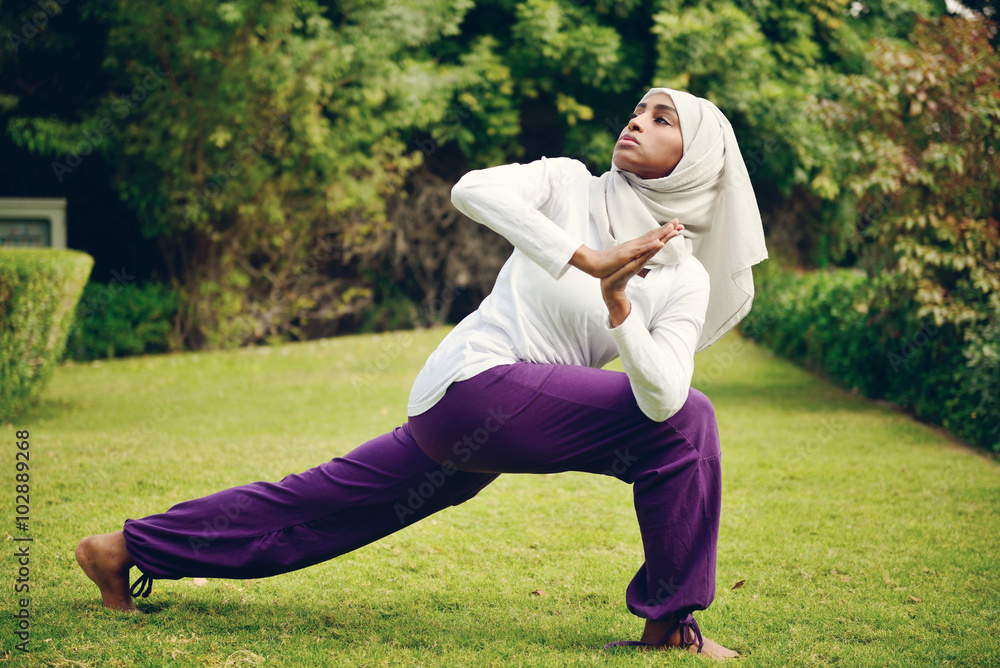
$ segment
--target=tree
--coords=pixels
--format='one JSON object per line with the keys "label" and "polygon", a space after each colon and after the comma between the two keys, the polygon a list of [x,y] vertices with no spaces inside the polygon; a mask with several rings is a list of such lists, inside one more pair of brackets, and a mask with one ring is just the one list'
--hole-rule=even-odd
{"label": "tree", "polygon": [[907,390],[920,413],[948,415],[948,406],[935,399],[951,384],[962,413],[945,419],[945,425],[974,441],[996,443],[1000,437],[1000,138],[1000,59],[991,44],[997,26],[984,19],[943,18],[917,21],[908,43],[882,39],[872,42],[872,67],[866,73],[837,78],[830,95],[813,99],[811,110],[828,127],[826,169],[818,177],[829,197],[842,197],[854,204],[853,247],[875,288],[868,310],[868,323],[885,337],[904,340],[923,330],[935,331],[932,348],[941,362],[955,358],[967,367],[957,384],[953,361],[928,370],[927,384]]}
{"label": "tree", "polygon": [[330,17],[312,0],[222,2],[189,0],[160,5],[118,0],[85,10],[89,17],[108,27],[105,63],[111,89],[80,114],[82,121],[27,116],[10,119],[7,130],[19,144],[54,155],[54,170],[72,170],[79,161],[80,135],[95,137],[93,143],[117,168],[116,183],[122,198],[136,211],[145,234],[158,240],[182,299],[177,334],[188,346],[228,346],[270,335],[291,333],[311,318],[333,318],[370,294],[357,276],[343,270],[335,281],[324,275],[330,264],[342,265],[370,251],[365,242],[385,220],[384,199],[422,159],[420,154],[406,151],[404,131],[438,122],[446,111],[460,66],[439,67],[409,54],[443,34],[455,32],[467,4],[461,0],[445,3],[416,0],[402,3],[373,0],[332,6]]}
{"label": "tree", "polygon": [[825,0],[818,2],[715,0],[705,3],[676,0],[661,0],[654,18],[657,47],[656,82],[690,91],[716,102],[733,123],[763,211],[771,245],[780,253],[807,264],[825,264],[836,257],[845,240],[838,236],[838,202],[827,202],[812,182],[825,165],[819,154],[826,148],[816,146],[817,137],[825,136],[806,106],[810,95],[819,94],[837,74],[859,73],[866,65],[867,41],[875,36],[903,40],[917,17],[942,15],[946,10],[942,0],[906,0],[902,2],[854,2],[850,0]]}

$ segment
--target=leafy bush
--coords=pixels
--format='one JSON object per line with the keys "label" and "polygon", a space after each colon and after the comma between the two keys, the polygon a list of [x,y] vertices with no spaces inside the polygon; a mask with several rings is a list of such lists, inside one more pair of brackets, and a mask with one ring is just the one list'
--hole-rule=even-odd
{"label": "leafy bush", "polygon": [[943,426],[959,437],[1000,452],[1000,317],[995,311],[991,317],[963,327],[950,323],[936,324],[932,316],[920,316],[920,305],[914,299],[876,307],[890,277],[867,278],[860,272],[841,270],[800,275],[769,268],[758,275],[755,306],[742,325],[742,333],[788,358],[868,396],[890,400],[910,410],[920,419]]}
{"label": "leafy bush", "polygon": [[[430,59],[422,47],[457,32],[470,2],[364,2],[348,6],[304,0],[250,0],[236,3],[201,0],[165,4],[122,0],[86,7],[86,31],[106,34],[106,40],[85,40],[105,70],[90,77],[110,85],[86,84],[87,108],[43,108],[24,103],[10,114],[6,129],[15,145],[55,159],[52,167],[60,181],[72,173],[92,150],[116,170],[111,179],[146,237],[157,239],[171,283],[181,292],[176,328],[188,347],[224,348],[296,335],[303,321],[325,321],[351,309],[350,295],[365,288],[355,276],[334,275],[344,287],[338,292],[320,269],[331,260],[331,250],[315,248],[327,236],[333,250],[348,249],[361,260],[374,249],[365,240],[385,221],[385,199],[423,159],[423,153],[407,146],[407,133],[442,125],[454,93],[476,86],[480,64]],[[24,46],[53,61],[62,39],[76,40],[77,34],[62,34],[53,47],[39,38]],[[0,107],[14,109],[18,99],[4,94]],[[64,23],[52,21],[52,30],[63,30]]]}
{"label": "leafy bush", "polygon": [[51,377],[55,366],[62,354],[76,305],[93,265],[93,258],[85,253],[59,249],[30,249],[0,248],[0,420],[10,420],[23,412],[40,394]]}
{"label": "leafy bush", "polygon": [[172,344],[173,323],[178,307],[178,295],[176,291],[162,284],[150,283],[144,285],[113,283],[108,285],[88,283],[84,289],[66,348],[66,357],[77,360],[90,360],[170,351],[179,347]]}
{"label": "leafy bush", "polygon": [[909,40],[873,40],[865,73],[833,78],[827,96],[813,99],[813,115],[825,124],[828,133],[815,144],[819,162],[829,166],[812,181],[817,193],[850,201],[844,234],[860,263],[856,274],[837,272],[798,276],[765,270],[756,305],[744,329],[748,334],[787,356],[873,397],[884,397],[976,444],[1000,451],[1000,205],[1000,60],[991,42],[997,26],[981,19],[916,20]]}
{"label": "leafy bush", "polygon": [[833,154],[826,157],[832,169],[816,179],[825,182],[830,194],[843,192],[857,200],[852,237],[868,275],[884,277],[877,301],[889,313],[902,301],[915,301],[919,316],[932,318],[937,326],[951,325],[963,331],[981,328],[1000,305],[1000,200],[996,197],[1000,184],[1000,58],[989,42],[996,26],[984,20],[946,19],[917,22],[908,44],[884,39],[873,43],[869,73],[837,79],[831,99],[815,100],[814,114],[826,122]]}

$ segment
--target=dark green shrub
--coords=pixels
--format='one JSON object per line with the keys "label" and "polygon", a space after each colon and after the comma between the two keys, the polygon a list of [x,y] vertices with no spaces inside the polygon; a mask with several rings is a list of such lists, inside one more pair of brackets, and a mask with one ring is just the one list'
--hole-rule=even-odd
{"label": "dark green shrub", "polygon": [[77,313],[66,348],[66,357],[77,360],[87,360],[166,352],[177,348],[172,343],[173,324],[178,308],[178,296],[176,291],[162,284],[150,283],[139,285],[131,283],[112,282],[107,284],[88,283],[77,307]]}
{"label": "dark green shrub", "polygon": [[[840,201],[845,239],[857,263],[867,277],[847,287],[833,274],[780,278],[759,292],[762,311],[775,319],[768,327],[754,326],[763,341],[775,349],[871,396],[884,397],[970,441],[1000,452],[1000,198],[1000,126],[996,121],[1000,113],[1000,60],[992,43],[995,27],[988,21],[951,17],[934,20],[917,19],[908,40],[873,39],[866,67],[857,73],[833,77],[825,94],[812,100],[810,116],[823,121],[827,132],[817,134],[816,164],[824,166],[812,181],[817,194]],[[773,291],[796,303],[772,305]],[[823,347],[822,360],[813,356],[816,346]],[[856,306],[862,318],[844,306]]]}
{"label": "dark green shrub", "polygon": [[63,352],[76,305],[93,265],[93,258],[85,253],[60,249],[38,249],[0,248],[0,420],[11,420],[27,409],[43,390]]}
{"label": "dark green shrub", "polygon": [[939,325],[930,317],[918,318],[919,306],[916,301],[902,298],[887,306],[882,298],[889,277],[868,278],[856,271],[842,270],[795,274],[769,267],[758,274],[754,307],[740,328],[744,335],[765,345],[785,357],[869,397],[887,399],[911,411],[920,419],[942,426],[963,439],[1000,452],[1000,325],[997,314],[988,312],[960,328],[947,321]]}

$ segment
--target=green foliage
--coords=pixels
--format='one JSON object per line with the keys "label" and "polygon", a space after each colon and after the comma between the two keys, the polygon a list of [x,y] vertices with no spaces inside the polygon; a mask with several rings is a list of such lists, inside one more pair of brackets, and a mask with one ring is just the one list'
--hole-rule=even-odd
{"label": "green foliage", "polygon": [[889,275],[870,279],[859,271],[841,270],[800,275],[769,267],[757,275],[757,292],[753,309],[742,325],[743,334],[772,348],[777,353],[871,397],[888,399],[905,407],[922,419],[942,426],[972,443],[1000,452],[1000,313],[995,311],[987,326],[968,331],[951,323],[937,324],[932,317],[919,315],[919,305],[912,299],[886,306],[878,299],[892,279]]}
{"label": "green foliage", "polygon": [[430,138],[416,140],[416,144],[425,156],[430,157],[443,145],[452,144],[461,152],[470,168],[481,168],[503,163],[522,151],[518,138],[521,130],[517,100],[514,94],[516,87],[509,66],[504,63],[499,42],[491,35],[478,36],[459,58],[459,65],[452,74],[455,90],[447,109],[439,121],[430,125],[426,132]]}
{"label": "green foliage", "polygon": [[750,338],[764,343],[781,355],[802,364],[811,370],[820,370],[849,387],[859,389],[872,396],[877,395],[878,386],[887,366],[877,344],[877,333],[865,327],[867,304],[861,290],[867,285],[862,275],[850,271],[820,272],[803,276],[776,271],[773,262],[768,262],[762,272],[755,272],[756,294],[752,311],[742,325],[741,332]]}
{"label": "green foliage", "polygon": [[[967,85],[978,64],[988,63],[959,33],[943,31],[971,65],[951,73],[941,35],[928,35],[933,46],[916,60],[926,73],[944,67],[935,87],[899,80],[901,94],[929,95],[906,129],[876,120],[864,145],[854,141],[861,133],[825,128],[826,110],[811,101],[828,98],[868,112],[867,86],[912,67],[901,59],[876,77],[869,62],[870,39],[879,38],[876,54],[907,38],[914,24],[947,11],[940,0],[881,3],[724,0],[584,3],[573,0],[372,0],[184,1],[148,4],[134,0],[65,5],[37,36],[0,56],[5,73],[20,81],[22,74],[52,69],[52,79],[24,78],[65,103],[44,105],[45,95],[0,96],[7,133],[17,145],[50,157],[58,180],[101,159],[114,166],[116,186],[146,234],[164,250],[169,282],[180,286],[175,330],[184,347],[230,347],[246,342],[303,338],[356,314],[373,303],[372,276],[389,250],[385,203],[409,187],[407,179],[422,162],[451,181],[464,170],[540,155],[570,155],[603,172],[635,98],[649,84],[678,86],[714,100],[732,120],[765,213],[771,238],[799,250],[807,264],[849,263],[875,245],[945,272],[981,272],[972,282],[990,282],[982,265],[970,270],[962,251],[886,245],[882,235],[861,244],[855,230],[859,210],[868,235],[883,232],[866,213],[885,199],[928,216],[927,229],[949,229],[960,247],[995,243],[965,226],[962,204],[997,200],[978,188],[979,162],[995,160],[983,144],[977,158],[949,140],[923,147],[906,143],[917,121],[989,138],[982,110],[947,120],[930,103]],[[945,211],[896,196],[890,169],[902,169],[915,148],[928,162],[920,178],[934,190],[956,194]],[[845,185],[852,164],[870,164],[886,183]],[[21,14],[10,3],[0,6],[4,24],[20,22]],[[84,77],[77,61],[104,63]],[[966,185],[942,176],[964,173]]]}
{"label": "green foliage", "polygon": [[51,378],[55,366],[62,355],[76,306],[93,264],[93,257],[80,252],[64,250],[0,248],[0,421],[8,421],[25,411],[37,398]]}
{"label": "green foliage", "polygon": [[818,92],[835,72],[851,71],[863,63],[867,45],[864,36],[874,33],[894,36],[905,33],[907,22],[914,15],[934,16],[944,10],[929,0],[915,0],[886,11],[879,4],[858,13],[849,0],[826,0],[817,3],[712,1],[707,3],[662,0],[653,19],[657,42],[656,83],[691,91],[716,103],[732,120],[754,182],[788,195],[796,188],[809,187],[814,174],[826,163],[817,159],[815,142],[818,128],[806,108],[810,93]]}
{"label": "green foliage", "polygon": [[932,317],[938,325],[972,323],[997,308],[997,295],[1000,291],[1000,200],[995,196],[1000,190],[1000,59],[988,41],[993,29],[983,21],[945,19],[935,22],[919,21],[908,45],[889,41],[874,42],[871,73],[837,79],[835,99],[815,99],[812,110],[827,123],[830,153],[825,181],[833,196],[843,187],[856,202],[857,226],[854,247],[870,275],[892,275],[881,298],[888,304],[909,296],[919,304],[920,315]]}
{"label": "green foliage", "polygon": [[825,266],[834,260],[848,263],[852,258],[847,252],[847,207],[831,189],[828,174],[838,160],[839,139],[828,137],[810,104],[810,96],[824,94],[839,74],[862,72],[866,66],[870,39],[876,36],[891,39],[905,38],[917,17],[935,17],[947,12],[943,2],[935,0],[910,0],[888,3],[858,3],[847,0],[826,0],[810,3],[779,1],[713,0],[706,2],[659,0],[652,18],[656,53],[653,83],[687,90],[714,101],[732,121],[764,215],[771,246],[809,266]]}
{"label": "green foliage", "polygon": [[187,346],[227,347],[265,336],[292,334],[297,321],[323,318],[344,309],[347,292],[364,286],[344,267],[339,293],[327,289],[329,277],[309,263],[321,238],[334,236],[338,247],[356,256],[384,219],[384,199],[420,161],[421,153],[407,153],[405,132],[441,122],[463,66],[439,66],[419,53],[427,43],[456,32],[467,2],[373,0],[330,8],[335,22],[313,0],[222,2],[195,0],[151,5],[133,0],[117,0],[81,10],[108,29],[105,64],[111,86],[93,107],[80,110],[81,122],[27,116],[10,120],[8,130],[19,145],[58,156],[57,174],[74,169],[79,159],[73,146],[83,132],[97,132],[105,158],[118,167],[116,182],[122,198],[136,211],[145,234],[158,240],[180,293],[178,331]]}
{"label": "green foliage", "polygon": [[178,295],[176,290],[159,283],[112,285],[89,283],[84,288],[66,346],[66,357],[77,361],[166,352],[178,348],[173,339],[175,318],[178,306]]}
{"label": "green foliage", "polygon": [[443,166],[446,171],[461,171],[468,167],[483,167],[524,157],[532,159],[541,155],[572,155],[603,171],[608,165],[612,147],[608,130],[617,133],[638,89],[645,84],[640,80],[650,60],[652,38],[648,31],[649,9],[640,2],[586,3],[561,0],[482,0],[467,14],[460,34],[429,47],[428,53],[446,62],[457,62],[466,67],[466,77],[459,82],[449,111],[440,125],[431,127],[432,151],[455,139],[465,164]]}
{"label": "green foliage", "polygon": [[[940,368],[964,368],[952,399],[924,402],[915,388],[901,387],[898,391],[913,398],[904,402],[975,441],[993,446],[1000,441],[996,403],[1000,388],[1000,365],[997,360],[996,336],[1000,314],[1000,124],[1000,59],[990,43],[996,28],[986,21],[948,18],[933,21],[917,20],[908,42],[874,40],[869,72],[834,79],[830,96],[812,100],[812,113],[826,124],[826,135],[816,144],[828,147],[827,168],[817,176],[818,187],[829,197],[841,197],[855,205],[841,234],[870,278],[867,324],[888,337],[898,337],[922,323],[941,331],[942,358],[928,361]],[[949,375],[924,378],[924,382],[953,382]],[[965,427],[984,422],[992,428]]]}
{"label": "green foliage", "polygon": [[516,50],[512,55],[522,72],[536,74],[528,80],[540,89],[550,92],[569,93],[557,87],[557,82],[570,76],[577,87],[606,87],[614,91],[620,85],[611,80],[621,59],[620,36],[611,26],[601,25],[594,13],[574,4],[555,0],[527,0],[518,4],[515,10],[516,20],[511,31]]}
{"label": "green foliage", "polygon": [[[624,125],[635,96],[650,84],[678,87],[714,100],[734,122],[751,174],[769,195],[807,188],[822,165],[812,148],[818,128],[804,110],[809,93],[819,91],[832,72],[855,71],[862,66],[870,35],[904,36],[914,16],[941,14],[944,6],[931,0],[917,0],[889,5],[869,4],[858,10],[849,0],[826,0],[820,3],[715,1],[707,3],[664,0],[653,3],[585,3],[554,0],[478,1],[464,23],[461,34],[429,48],[446,59],[475,52],[480,63],[490,60],[497,64],[489,76],[480,76],[477,88],[486,93],[484,105],[456,95],[451,122],[433,130],[434,147],[457,138],[470,165],[496,164],[499,154],[509,159],[525,154],[570,154],[599,172],[607,168],[616,134]],[[519,125],[520,136],[511,133]]]}
{"label": "green foliage", "polygon": [[359,333],[371,333],[412,329],[415,323],[418,323],[420,314],[418,305],[404,295],[390,294],[386,297],[378,300],[372,308],[366,309],[358,329]]}

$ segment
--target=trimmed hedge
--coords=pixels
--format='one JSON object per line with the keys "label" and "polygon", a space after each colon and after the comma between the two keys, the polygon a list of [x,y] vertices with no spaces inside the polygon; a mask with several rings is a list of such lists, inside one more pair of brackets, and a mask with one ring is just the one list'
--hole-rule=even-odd
{"label": "trimmed hedge", "polygon": [[23,413],[40,394],[51,377],[55,367],[62,355],[76,306],[93,265],[93,258],[83,252],[62,249],[0,248],[0,421],[8,421]]}
{"label": "trimmed hedge", "polygon": [[108,284],[88,283],[77,306],[76,314],[66,347],[66,357],[79,361],[167,352],[180,348],[173,343],[173,324],[178,308],[178,292],[168,286],[157,283],[137,284],[114,281]]}
{"label": "trimmed hedge", "polygon": [[794,275],[769,266],[756,276],[757,287],[754,307],[742,324],[741,332],[787,358],[867,396],[889,400],[913,412],[916,417],[941,426],[970,442],[1000,453],[1000,327],[996,313],[960,330],[951,324],[936,325],[932,319],[916,317],[916,303],[895,303],[891,312],[875,312],[870,308],[880,288],[881,278],[872,279],[852,270],[821,271]]}

